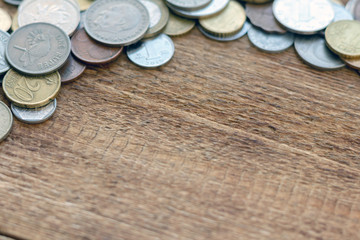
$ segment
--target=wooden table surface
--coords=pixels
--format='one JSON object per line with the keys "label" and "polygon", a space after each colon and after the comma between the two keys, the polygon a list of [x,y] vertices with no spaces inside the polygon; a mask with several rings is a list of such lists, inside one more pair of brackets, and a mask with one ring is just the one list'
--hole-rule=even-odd
{"label": "wooden table surface", "polygon": [[[195,28],[190,34],[173,39],[177,50],[170,64],[155,70],[144,70],[132,64],[123,53],[117,61],[107,65],[88,67],[83,76],[75,82],[62,87],[58,102],[58,110],[52,119],[41,125],[28,125],[15,121],[12,133],[0,146],[0,239],[155,239],[318,239],[340,239],[345,240],[360,239],[360,76],[348,67],[337,71],[322,72],[305,65],[296,55],[293,48],[279,54],[264,53],[251,46],[247,37],[228,43],[215,42],[204,37]],[[14,13],[15,8],[1,2],[0,6]],[[0,99],[8,103],[0,90]]]}

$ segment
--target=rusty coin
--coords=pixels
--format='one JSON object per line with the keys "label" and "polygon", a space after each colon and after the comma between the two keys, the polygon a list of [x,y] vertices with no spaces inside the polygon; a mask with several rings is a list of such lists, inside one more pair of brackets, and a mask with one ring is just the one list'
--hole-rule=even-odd
{"label": "rusty coin", "polygon": [[64,83],[72,82],[82,74],[86,68],[86,65],[75,59],[71,53],[65,63],[65,64],[62,68],[58,70],[60,74],[61,78],[61,82]]}
{"label": "rusty coin", "polygon": [[114,60],[119,56],[122,51],[123,47],[111,47],[103,45],[91,39],[87,34],[83,28],[76,32],[73,36],[71,40],[72,46],[72,52],[76,58],[86,63],[91,64],[102,64],[110,62]]}

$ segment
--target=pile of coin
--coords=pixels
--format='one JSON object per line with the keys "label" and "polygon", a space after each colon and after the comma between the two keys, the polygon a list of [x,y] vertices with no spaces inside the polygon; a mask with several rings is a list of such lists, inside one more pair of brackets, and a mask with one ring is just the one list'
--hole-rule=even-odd
{"label": "pile of coin", "polygon": [[[140,67],[151,68],[162,66],[172,59],[175,49],[171,37],[182,35],[193,29],[195,25],[207,37],[217,41],[233,41],[247,35],[252,45],[265,52],[274,53],[281,52],[293,46],[301,59],[312,67],[323,70],[331,70],[343,68],[346,64],[360,70],[360,22],[354,19],[360,19],[360,0],[350,0],[345,8],[340,1],[333,0],[247,0],[241,1],[229,0],[71,0],[3,0],[10,4],[19,5],[17,13],[12,21],[6,12],[0,9],[0,74],[4,74],[2,84],[4,92],[11,103],[11,111],[4,103],[0,102],[0,142],[9,134],[13,121],[13,115],[21,121],[28,123],[42,123],[53,115],[57,106],[56,97],[61,89],[61,84],[73,81],[83,73],[87,65],[104,64],[115,60],[125,50],[129,60]],[[13,32],[10,36],[6,31],[11,27]]]}

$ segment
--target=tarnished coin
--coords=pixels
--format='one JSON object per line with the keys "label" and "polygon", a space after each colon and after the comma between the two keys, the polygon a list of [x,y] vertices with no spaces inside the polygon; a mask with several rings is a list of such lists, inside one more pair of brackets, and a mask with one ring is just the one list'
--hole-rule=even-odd
{"label": "tarnished coin", "polygon": [[71,51],[71,47],[69,38],[64,31],[54,25],[47,23],[33,23],[22,27],[15,31],[10,37],[6,50],[6,57],[10,65],[22,73],[32,75],[38,75],[47,74],[55,71],[63,65],[67,59]]}
{"label": "tarnished coin", "polygon": [[180,17],[171,13],[170,13],[168,22],[163,32],[164,33],[170,36],[177,36],[182,35],[187,33],[193,29],[195,25],[195,21],[194,20],[186,19],[182,17]]}
{"label": "tarnished coin", "polygon": [[148,11],[150,19],[150,23],[149,28],[146,33],[144,37],[145,38],[153,37],[154,36],[160,33],[165,27],[168,21],[169,17],[169,11],[167,7],[163,2],[162,0],[140,0],[141,3],[145,6]]}
{"label": "tarnished coin", "polygon": [[320,31],[328,26],[334,17],[334,11],[331,4],[328,0],[275,0],[273,4],[273,12],[275,17],[284,27],[290,31],[301,34],[313,34]]}
{"label": "tarnished coin", "polygon": [[5,55],[5,50],[8,44],[8,41],[10,36],[8,33],[1,30],[0,31],[0,74],[4,74],[6,72],[11,68],[6,60]]}
{"label": "tarnished coin", "polygon": [[15,105],[26,108],[35,108],[43,106],[47,104],[52,100],[55,99],[60,90],[61,82],[60,74],[57,72],[47,75],[37,77],[33,77],[22,75],[11,69],[10,69],[5,76],[2,83],[4,92],[7,98],[15,104]]}
{"label": "tarnished coin", "polygon": [[225,42],[236,40],[242,37],[247,34],[248,30],[251,28],[251,24],[247,21],[246,21],[241,30],[233,35],[227,36],[218,36],[212,35],[206,31],[199,25],[197,26],[201,33],[202,33],[207,37],[214,40],[218,41]]}
{"label": "tarnished coin", "polygon": [[4,9],[0,8],[0,30],[6,31],[5,32],[9,30],[12,24],[12,21],[10,16]]}
{"label": "tarnished coin", "polygon": [[338,56],[334,54],[327,48],[326,43],[323,37],[319,35],[314,35],[310,36],[297,36],[294,43],[295,49],[298,54],[306,63],[315,68],[322,70],[334,70],[339,69],[345,66],[345,65]]}
{"label": "tarnished coin", "polygon": [[12,26],[11,24],[11,29],[13,32],[19,28],[18,21],[18,12],[16,12],[13,17]]}
{"label": "tarnished coin", "polygon": [[33,23],[40,22],[44,22],[52,24],[57,26],[63,30],[69,35],[70,35],[74,32],[78,25],[80,20],[80,13],[78,7],[74,3],[69,0],[32,0],[26,2],[21,5],[21,10],[19,9],[18,23],[20,27]]}
{"label": "tarnished coin", "polygon": [[202,9],[191,11],[187,11],[180,9],[176,8],[171,5],[167,6],[177,14],[184,17],[189,18],[196,19],[202,17],[209,17],[214,15],[218,13],[224,9],[227,5],[229,2],[229,0],[212,0],[209,5]]}
{"label": "tarnished coin", "polygon": [[258,27],[265,31],[272,33],[285,33],[286,31],[276,20],[273,14],[273,10],[272,7],[273,3],[269,3],[265,4],[246,4],[246,14],[247,16],[250,20],[253,25]]}
{"label": "tarnished coin", "polygon": [[127,55],[130,60],[137,65],[142,67],[149,68],[153,68],[161,66],[165,64],[170,61],[174,54],[175,49],[172,40],[168,36],[164,34],[160,34],[160,35],[154,38],[144,40],[136,44],[132,45],[127,48]]}
{"label": "tarnished coin", "polygon": [[11,104],[11,109],[15,117],[22,122],[29,124],[38,124],[42,123],[46,121],[53,116],[56,110],[57,106],[57,100],[55,99],[48,104],[42,107],[36,108],[25,108],[19,107],[13,104]]}
{"label": "tarnished coin", "polygon": [[276,53],[281,52],[287,49],[293,45],[294,41],[294,34],[290,33],[281,34],[273,33],[268,33],[260,29],[253,27],[248,31],[248,37],[251,43],[258,48],[263,51],[272,53]]}
{"label": "tarnished coin", "polygon": [[108,45],[117,46],[128,45],[139,41],[145,34],[148,29],[150,22],[148,11],[143,4],[136,0],[98,0],[87,10],[85,18],[85,29],[89,36],[97,41]]}
{"label": "tarnished coin", "polygon": [[1,101],[0,102],[0,142],[4,140],[9,134],[11,131],[13,124],[13,117],[11,112],[7,105]]}
{"label": "tarnished coin", "polygon": [[87,34],[84,29],[79,29],[73,36],[71,40],[72,46],[71,44],[72,52],[76,58],[86,63],[91,64],[102,64],[110,62],[114,60],[119,56],[122,51],[123,47],[111,47],[103,45],[91,39]]}
{"label": "tarnished coin", "polygon": [[175,7],[179,9],[191,11],[192,10],[197,10],[205,7],[212,1],[210,0],[190,0],[192,1],[186,0],[166,0],[168,4],[170,4]]}
{"label": "tarnished coin", "polygon": [[199,19],[199,24],[208,32],[213,35],[224,36],[228,36],[233,35],[241,30],[245,22],[246,18],[246,14],[244,9],[241,4],[235,1],[230,1],[224,10],[217,14],[211,17],[203,18]]}
{"label": "tarnished coin", "polygon": [[77,60],[70,54],[68,59],[62,68],[59,69],[59,73],[61,77],[61,82],[64,83],[72,82],[82,74],[86,68],[86,65],[85,65]]}
{"label": "tarnished coin", "polygon": [[340,56],[344,58],[356,58],[360,57],[360,22],[353,20],[343,20],[332,23],[328,26],[325,32],[325,37],[328,47],[335,53]]}

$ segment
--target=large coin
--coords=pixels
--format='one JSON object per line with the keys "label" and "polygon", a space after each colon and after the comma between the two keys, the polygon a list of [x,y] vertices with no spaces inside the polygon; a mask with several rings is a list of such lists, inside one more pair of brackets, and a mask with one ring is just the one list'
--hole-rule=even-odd
{"label": "large coin", "polygon": [[6,72],[11,68],[6,60],[5,55],[5,50],[8,44],[8,41],[10,36],[8,33],[1,30],[0,31],[0,74],[2,74]]}
{"label": "large coin", "polygon": [[328,0],[275,0],[273,6],[273,11],[276,18],[282,25],[290,31],[301,34],[313,34],[326,28],[334,18],[334,11],[331,4]]}
{"label": "large coin", "polygon": [[136,0],[98,0],[87,10],[84,23],[86,32],[94,39],[105,44],[115,46],[129,45],[138,41],[143,37],[148,29],[150,22],[148,11],[143,4]]}
{"label": "large coin", "polygon": [[42,123],[46,121],[53,116],[55,112],[57,107],[57,102],[55,98],[53,101],[52,101],[48,104],[42,107],[36,108],[25,108],[19,107],[13,104],[11,104],[11,109],[15,117],[19,120],[25,123],[32,124],[37,124]]}
{"label": "large coin", "polygon": [[201,33],[205,34],[203,35],[209,38],[217,41],[224,42],[233,41],[238,39],[242,37],[247,34],[248,30],[251,28],[251,24],[247,21],[245,21],[245,23],[240,31],[232,35],[226,36],[221,36],[213,35],[209,33],[205,30],[199,25],[197,26]]}
{"label": "large coin", "polygon": [[22,73],[32,75],[38,75],[47,74],[55,71],[61,67],[65,62],[70,54],[71,48],[70,40],[64,31],[54,25],[47,23],[33,23],[20,28],[11,35],[6,50],[6,57],[10,65]]}
{"label": "large coin", "polygon": [[164,33],[170,36],[178,36],[187,33],[193,29],[195,25],[195,21],[178,16],[171,13],[170,13],[168,22],[164,30]]}
{"label": "large coin", "polygon": [[168,4],[170,4],[179,9],[188,10],[188,11],[195,10],[203,8],[211,2],[211,0],[190,0],[192,1],[186,0],[166,0]]}
{"label": "large coin", "polygon": [[184,17],[198,19],[196,18],[205,17],[209,17],[214,15],[220,12],[228,5],[229,1],[230,0],[212,0],[211,3],[204,8],[202,9],[191,11],[187,11],[180,9],[177,8],[171,5],[167,6],[177,14]]}
{"label": "large coin", "polygon": [[0,142],[4,140],[9,134],[12,128],[13,124],[13,117],[11,112],[7,105],[1,101],[0,102]]}
{"label": "large coin", "polygon": [[2,83],[4,92],[7,98],[15,104],[15,105],[26,108],[35,108],[43,106],[47,104],[52,100],[55,99],[60,90],[61,82],[61,78],[59,73],[57,72],[47,75],[36,77],[31,77],[22,75],[11,69],[10,69],[5,76]]}
{"label": "large coin", "polygon": [[150,19],[150,23],[149,28],[144,37],[145,38],[153,37],[154,36],[160,33],[165,27],[168,21],[169,17],[169,11],[167,7],[163,2],[162,0],[140,0],[141,3],[145,6],[148,11]]}

